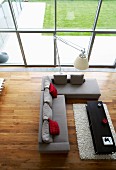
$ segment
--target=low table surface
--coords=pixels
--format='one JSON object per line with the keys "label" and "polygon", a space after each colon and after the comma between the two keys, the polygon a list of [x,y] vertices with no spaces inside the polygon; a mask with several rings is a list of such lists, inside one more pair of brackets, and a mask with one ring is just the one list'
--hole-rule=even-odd
{"label": "low table surface", "polygon": [[97,154],[108,154],[116,152],[116,148],[115,144],[111,131],[107,118],[102,101],[88,101],[87,103],[86,110],[87,108],[87,113],[89,121],[90,128],[92,136],[93,142],[94,147],[96,155]]}

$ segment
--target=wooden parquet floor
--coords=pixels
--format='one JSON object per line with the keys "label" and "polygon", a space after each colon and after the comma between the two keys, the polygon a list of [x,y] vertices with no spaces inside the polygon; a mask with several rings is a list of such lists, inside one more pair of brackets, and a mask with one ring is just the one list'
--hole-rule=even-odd
{"label": "wooden parquet floor", "polygon": [[[87,101],[81,100],[73,100],[67,101],[66,107],[67,109],[67,116],[68,126],[69,138],[71,149],[68,154],[40,154],[38,150],[38,136],[39,120],[40,98],[41,78],[45,75],[53,75],[53,72],[0,72],[0,77],[5,78],[5,87],[0,97],[0,170],[40,170],[38,169],[47,170],[61,170],[59,169],[68,170],[102,170],[116,170],[116,161],[110,160],[81,160],[79,156],[78,148],[77,144],[73,113],[72,107],[72,103],[83,103]],[[108,109],[115,129],[116,131],[116,73],[94,72],[85,72],[85,78],[96,78],[97,80],[102,94],[99,100],[101,100],[108,105]],[[70,72],[66,74],[71,74]]]}

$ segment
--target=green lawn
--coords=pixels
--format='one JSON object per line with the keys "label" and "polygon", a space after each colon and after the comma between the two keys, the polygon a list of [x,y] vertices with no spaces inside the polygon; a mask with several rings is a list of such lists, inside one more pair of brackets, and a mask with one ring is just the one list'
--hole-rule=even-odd
{"label": "green lawn", "polygon": [[[58,0],[57,3],[57,28],[72,29],[91,29],[93,26],[95,16],[98,3],[98,0]],[[116,29],[116,0],[103,0],[102,5],[102,6],[98,22],[97,27],[98,28],[112,29]],[[46,0],[42,2],[46,2],[46,6],[44,22],[44,28],[54,28],[54,1],[52,0]],[[38,0],[32,0],[33,2]]]}

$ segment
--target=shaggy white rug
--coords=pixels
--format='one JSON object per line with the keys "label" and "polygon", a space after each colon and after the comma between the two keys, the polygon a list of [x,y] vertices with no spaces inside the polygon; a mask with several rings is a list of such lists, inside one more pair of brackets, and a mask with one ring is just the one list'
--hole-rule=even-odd
{"label": "shaggy white rug", "polygon": [[[73,104],[73,108],[75,121],[75,125],[77,137],[78,146],[79,150],[80,158],[83,159],[116,159],[116,153],[104,155],[96,155],[95,153],[93,144],[90,130],[89,125],[88,118],[86,110],[85,104]],[[115,144],[116,142],[116,134],[110,117],[106,104],[104,104],[104,107],[109,124],[112,132],[113,138],[114,136]]]}

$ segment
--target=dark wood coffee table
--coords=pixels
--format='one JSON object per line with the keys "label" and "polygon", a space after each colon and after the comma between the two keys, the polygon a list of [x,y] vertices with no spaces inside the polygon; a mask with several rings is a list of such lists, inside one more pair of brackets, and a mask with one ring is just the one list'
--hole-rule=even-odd
{"label": "dark wood coffee table", "polygon": [[88,101],[86,106],[88,118],[93,141],[93,143],[96,155],[97,154],[111,154],[115,152],[116,152],[116,148],[115,144],[111,131],[106,115],[103,105],[102,101]]}

